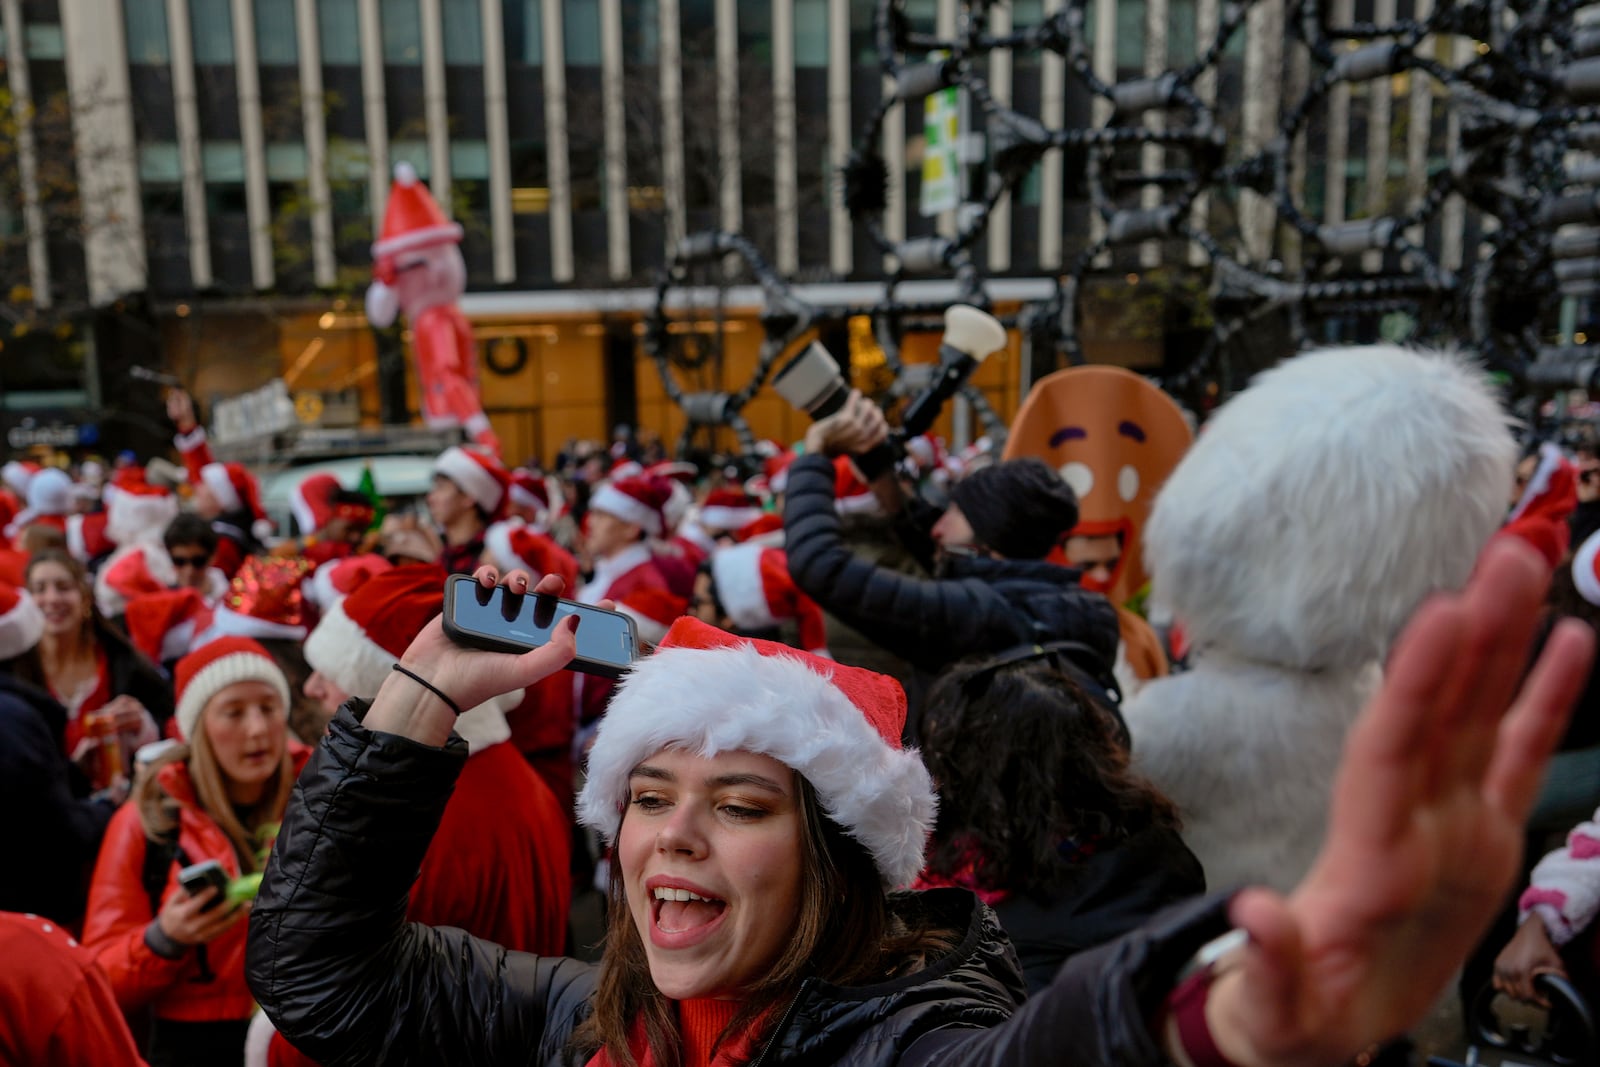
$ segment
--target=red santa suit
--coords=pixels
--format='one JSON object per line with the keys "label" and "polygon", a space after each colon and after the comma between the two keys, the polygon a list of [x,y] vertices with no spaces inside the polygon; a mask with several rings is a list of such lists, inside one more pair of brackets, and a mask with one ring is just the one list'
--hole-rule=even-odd
{"label": "red santa suit", "polygon": [[110,984],[91,954],[57,925],[38,917],[0,911],[0,959],[7,962],[0,969],[0,1064],[49,1064],[58,1067],[90,1067],[143,1064]]}

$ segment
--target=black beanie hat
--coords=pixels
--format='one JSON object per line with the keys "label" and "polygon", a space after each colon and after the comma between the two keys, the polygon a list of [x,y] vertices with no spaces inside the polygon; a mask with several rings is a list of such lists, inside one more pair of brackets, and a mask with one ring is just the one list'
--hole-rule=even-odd
{"label": "black beanie hat", "polygon": [[980,542],[1003,557],[1014,559],[1043,559],[1066,532],[1078,524],[1078,508],[1075,493],[1059,474],[1038,458],[1028,457],[1009,460],[974,472],[951,488],[951,499],[958,506]]}

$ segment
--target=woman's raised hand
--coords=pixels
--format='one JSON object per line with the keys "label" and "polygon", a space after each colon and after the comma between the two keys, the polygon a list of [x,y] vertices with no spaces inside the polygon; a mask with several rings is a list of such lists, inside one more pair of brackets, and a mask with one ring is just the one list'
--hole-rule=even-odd
{"label": "woman's raised hand", "polygon": [[191,946],[209,943],[249,913],[249,903],[235,904],[217,900],[224,891],[212,886],[195,895],[181,889],[170,897],[163,906],[157,920],[162,932],[176,944]]}
{"label": "woman's raised hand", "polygon": [[1221,964],[1205,1012],[1220,1052],[1245,1067],[1342,1065],[1369,1045],[1399,1035],[1427,1010],[1504,901],[1520,860],[1523,827],[1548,760],[1593,658],[1594,637],[1586,625],[1570,620],[1556,625],[1536,666],[1519,688],[1550,572],[1529,548],[1499,539],[1488,547],[1464,593],[1432,599],[1415,615],[1394,653],[1384,683],[1352,728],[1335,784],[1326,839],[1312,870],[1287,899],[1262,889],[1243,891],[1232,903],[1231,920],[1249,934],[1249,944]]}

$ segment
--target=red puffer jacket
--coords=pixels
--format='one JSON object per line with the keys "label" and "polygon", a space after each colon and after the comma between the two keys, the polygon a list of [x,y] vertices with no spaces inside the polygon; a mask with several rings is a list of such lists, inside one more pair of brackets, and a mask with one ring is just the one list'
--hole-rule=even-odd
{"label": "red puffer jacket", "polygon": [[[135,803],[121,806],[109,824],[94,870],[82,940],[110,979],[119,1004],[126,1012],[151,1003],[158,1018],[188,1022],[243,1020],[251,1016],[255,1001],[245,984],[243,970],[247,922],[240,921],[204,947],[208,977],[203,976],[199,951],[190,951],[175,961],[156,955],[144,941],[144,931],[154,917],[142,877],[147,841]],[[158,784],[179,806],[178,844],[192,864],[216,859],[231,878],[241,875],[240,861],[224,831],[200,808],[186,762],[177,761],[160,768]],[[297,775],[312,750],[292,740],[289,744]],[[175,861],[161,899],[163,903],[179,890]]]}

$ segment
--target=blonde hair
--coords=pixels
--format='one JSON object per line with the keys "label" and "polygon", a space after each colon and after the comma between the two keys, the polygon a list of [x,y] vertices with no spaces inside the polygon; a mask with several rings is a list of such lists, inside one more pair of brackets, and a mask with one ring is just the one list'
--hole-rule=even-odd
{"label": "blonde hair", "polygon": [[152,839],[173,835],[178,825],[178,804],[159,786],[158,771],[167,764],[182,761],[186,764],[199,808],[220,827],[232,845],[244,874],[260,870],[257,855],[264,844],[256,837],[261,828],[281,821],[296,777],[287,737],[277,770],[258,802],[243,809],[234,805],[228,795],[226,778],[211,749],[204,726],[204,708],[197,729],[190,742],[176,745],[143,770],[135,784],[133,798],[146,836]]}

